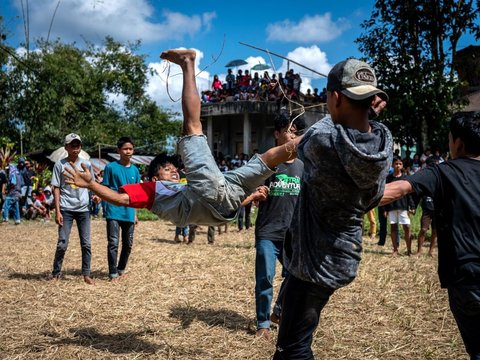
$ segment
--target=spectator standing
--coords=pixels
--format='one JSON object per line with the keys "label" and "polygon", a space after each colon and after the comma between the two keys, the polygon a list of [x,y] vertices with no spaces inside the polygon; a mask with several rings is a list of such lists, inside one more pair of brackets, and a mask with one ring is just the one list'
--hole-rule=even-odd
{"label": "spectator standing", "polygon": [[[272,314],[270,315],[273,296],[273,283],[276,271],[276,259],[283,265],[283,243],[291,221],[297,199],[300,192],[300,181],[303,170],[303,162],[297,158],[278,165],[276,173],[269,178],[264,184],[269,190],[267,199],[259,203],[259,209],[255,227],[255,247],[256,251],[255,272],[256,323],[257,327],[256,335],[270,339],[270,321],[278,323],[281,316],[281,307],[284,282],[282,282]],[[290,127],[290,117],[286,114],[279,114],[276,118],[274,124],[274,134],[276,145],[284,145],[301,133],[305,127],[305,123],[301,117],[296,119]],[[282,278],[287,276],[286,270],[282,267]]]}
{"label": "spectator standing", "polygon": [[[105,203],[105,213],[108,245],[107,248],[108,256],[109,276],[110,280],[115,281],[120,277],[124,275],[133,244],[135,226],[138,221],[136,214],[136,210],[128,207],[114,205],[110,203]],[[134,145],[133,140],[129,137],[121,137],[117,143],[117,151],[120,156],[119,160],[107,164],[104,170],[103,180],[102,184],[116,191],[123,185],[140,183],[140,174],[138,169],[131,161],[134,151]],[[122,241],[122,247],[119,259],[118,252],[120,236]]]}
{"label": "spectator standing", "polygon": [[5,198],[3,206],[3,215],[2,224],[7,224],[10,212],[13,210],[13,214],[14,220],[16,225],[20,224],[21,219],[20,210],[20,204],[19,204],[21,196],[22,177],[18,171],[18,168],[11,163],[8,168],[7,180],[7,184],[3,187],[7,190],[5,190]]}
{"label": "spectator standing", "polygon": [[[409,212],[414,212],[416,207],[412,197],[407,195],[406,197],[387,205],[385,209],[388,214],[387,216],[391,227],[391,235],[393,250],[392,256],[398,255],[399,237],[399,225],[402,225],[407,249],[407,255],[411,255],[410,219]],[[399,157],[395,157],[392,164],[394,169],[393,174],[388,175],[386,179],[386,183],[390,183],[396,181],[405,180],[406,176],[403,172],[403,162]]]}
{"label": "spectator standing", "polygon": [[4,169],[0,168],[0,212],[2,212],[4,200],[5,200],[5,196],[7,188],[7,185],[8,181],[6,173]]}
{"label": "spectator standing", "polygon": [[234,89],[235,91],[235,85],[236,81],[235,76],[232,72],[232,69],[228,69],[227,74],[225,79],[226,81],[226,89],[233,92]]}
{"label": "spectator standing", "polygon": [[80,188],[74,185],[70,185],[65,182],[65,170],[71,168],[71,162],[78,171],[83,171],[82,163],[91,174],[94,173],[90,162],[79,157],[82,147],[82,142],[80,136],[74,133],[66,135],[64,143],[67,153],[67,157],[58,161],[54,165],[51,184],[54,190],[54,199],[56,215],[56,222],[59,226],[58,231],[58,240],[50,280],[59,280],[61,275],[61,270],[65,254],[67,249],[72,226],[75,220],[79,233],[82,256],[82,273],[85,283],[92,285],[95,283],[90,275],[91,271],[91,249],[90,226],[89,197],[89,193],[88,189]]}

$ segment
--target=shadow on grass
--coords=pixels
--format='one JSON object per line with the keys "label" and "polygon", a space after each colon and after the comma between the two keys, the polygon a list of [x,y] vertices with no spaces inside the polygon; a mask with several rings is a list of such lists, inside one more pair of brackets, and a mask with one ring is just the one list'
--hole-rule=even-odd
{"label": "shadow on grass", "polygon": [[141,338],[147,335],[152,335],[155,331],[148,330],[133,332],[127,332],[112,334],[102,334],[92,327],[88,327],[84,328],[72,328],[68,330],[73,334],[73,337],[57,339],[49,345],[67,346],[70,345],[77,346],[81,346],[98,350],[106,351],[117,354],[136,353],[141,353],[152,354],[167,350],[168,345],[155,345]]}
{"label": "shadow on grass", "polygon": [[209,326],[220,326],[232,330],[250,331],[251,320],[234,311],[226,309],[212,310],[214,309],[199,309],[191,307],[175,307],[171,309],[170,317],[175,318],[181,321],[181,324],[184,329],[188,328],[195,319],[203,322]]}
{"label": "shadow on grass", "polygon": [[[7,275],[9,279],[29,280],[44,281],[48,280],[49,276],[50,276],[51,272],[32,273],[25,273],[13,272]],[[82,276],[81,270],[77,269],[66,269],[68,270],[62,271],[61,280],[71,280],[69,278],[65,279],[65,276]],[[100,279],[104,278],[108,279],[109,277],[108,273],[103,271],[92,271],[90,275],[93,279]]]}
{"label": "shadow on grass", "polygon": [[166,239],[162,238],[152,237],[153,238],[149,238],[146,240],[151,241],[157,243],[161,243],[168,244],[177,245],[181,243],[176,242],[172,239]]}

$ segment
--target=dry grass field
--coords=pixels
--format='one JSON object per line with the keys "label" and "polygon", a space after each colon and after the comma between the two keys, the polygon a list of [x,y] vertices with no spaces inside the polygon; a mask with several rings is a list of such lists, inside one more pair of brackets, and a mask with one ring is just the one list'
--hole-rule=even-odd
{"label": "dry grass field", "polygon": [[[92,221],[92,274],[96,282],[94,286],[84,285],[80,272],[80,253],[78,236],[74,227],[64,263],[64,278],[58,282],[45,281],[46,276],[51,269],[56,241],[56,227],[54,223],[26,222],[18,226],[8,225],[0,226],[0,359],[270,359],[274,351],[274,344],[253,336],[255,328],[254,275],[254,231],[238,233],[230,226],[230,233],[217,236],[215,245],[207,245],[205,226],[192,246],[173,242],[174,226],[161,221],[141,222],[137,229],[127,277],[116,283],[108,282],[104,221]],[[448,307],[446,292],[439,287],[436,271],[436,259],[425,257],[389,257],[390,245],[380,249],[375,245],[365,244],[363,259],[357,279],[349,286],[336,292],[324,310],[320,325],[315,335],[313,347],[317,359],[467,359],[458,331]]]}

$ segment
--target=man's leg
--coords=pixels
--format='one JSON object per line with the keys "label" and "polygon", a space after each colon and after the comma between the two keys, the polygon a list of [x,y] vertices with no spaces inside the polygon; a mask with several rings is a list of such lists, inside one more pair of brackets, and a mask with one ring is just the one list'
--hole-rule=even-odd
{"label": "man's leg", "polygon": [[189,227],[188,244],[190,244],[194,242],[196,235],[196,231],[198,226],[193,224],[190,224]]}
{"label": "man's leg", "polygon": [[15,224],[20,224],[21,220],[20,209],[19,199],[17,198],[16,198],[13,205],[14,207],[14,218]]}
{"label": "man's leg", "polygon": [[196,52],[193,50],[182,50],[177,49],[173,50],[167,50],[160,55],[161,58],[169,61],[178,65],[182,68],[183,74],[182,107],[184,121],[183,122],[183,134],[186,135],[203,134],[200,118],[201,104],[196,85],[195,76],[195,64]]}
{"label": "man's leg", "polygon": [[283,265],[283,242],[274,242],[277,249],[277,257],[278,261],[282,264],[282,271],[281,275],[283,279],[278,293],[277,298],[273,307],[271,316],[270,317],[272,322],[279,324],[281,319],[281,313],[285,290],[286,279],[288,275],[288,271],[286,269]]}
{"label": "man's leg", "polygon": [[285,286],[285,293],[282,311],[282,315],[277,342],[277,349],[273,359],[276,360],[284,359],[309,360],[313,359],[313,353],[311,349],[313,334],[319,323],[321,311],[327,303],[334,290],[300,280],[290,274],[287,278]]}
{"label": "man's leg", "polygon": [[245,207],[240,207],[238,211],[237,220],[238,227],[238,231],[242,231],[243,229],[243,223],[245,212]]}
{"label": "man's leg", "polygon": [[471,360],[480,360],[480,343],[478,340],[478,335],[480,332],[480,288],[469,288],[455,287],[453,288],[448,288],[449,301],[450,307],[456,321],[467,351]]}
{"label": "man's leg", "polygon": [[250,203],[245,206],[245,229],[248,230],[251,226],[251,213],[252,203]]}
{"label": "man's leg", "polygon": [[121,251],[117,269],[120,276],[124,274],[128,261],[133,246],[133,242],[134,234],[135,224],[131,222],[127,222],[121,221],[120,225],[122,232],[122,249]]}
{"label": "man's leg", "polygon": [[69,238],[73,221],[73,216],[72,212],[66,211],[61,211],[63,218],[63,225],[58,227],[58,240],[54,259],[53,266],[52,277],[57,279],[60,275],[65,253],[68,247]]}
{"label": "man's leg", "polygon": [[215,238],[215,227],[213,226],[208,226],[207,235],[207,240],[209,244],[214,244]]}
{"label": "man's leg", "polygon": [[80,212],[75,213],[77,225],[77,227],[79,234],[82,256],[82,274],[84,278],[85,283],[91,285],[95,284],[93,280],[90,276],[91,268],[91,239],[90,235],[91,231],[90,226],[90,211]]}
{"label": "man's leg", "polygon": [[108,219],[106,220],[107,234],[107,256],[109,271],[109,278],[112,280],[118,277],[117,263],[118,255],[119,238],[120,234],[120,228],[118,220]]}
{"label": "man's leg", "polygon": [[383,207],[378,207],[377,209],[378,213],[379,227],[379,241],[377,245],[382,246],[384,246],[386,241],[387,235],[387,218],[385,215],[385,211]]}
{"label": "man's leg", "polygon": [[[269,338],[270,322],[270,313],[273,294],[273,281],[276,269],[277,248],[271,240],[260,239],[256,241],[255,248],[256,248],[255,271],[255,294],[256,306],[257,328],[257,336],[264,336]],[[268,335],[264,334],[267,330]]]}

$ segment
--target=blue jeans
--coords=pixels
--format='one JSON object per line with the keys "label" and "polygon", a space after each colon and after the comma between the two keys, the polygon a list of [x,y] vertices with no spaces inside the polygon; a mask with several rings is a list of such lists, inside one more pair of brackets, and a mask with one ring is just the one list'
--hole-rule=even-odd
{"label": "blue jeans", "polygon": [[[107,219],[107,237],[108,243],[107,247],[109,271],[109,278],[115,278],[124,273],[133,245],[133,239],[135,224],[131,222]],[[120,231],[121,230],[122,248],[118,262],[118,266],[117,263],[118,249],[119,243]]]}
{"label": "blue jeans", "polygon": [[90,276],[91,252],[90,225],[90,215],[89,211],[83,212],[79,212],[60,210],[63,217],[63,226],[59,226],[58,231],[58,239],[53,266],[52,276],[59,276],[61,273],[62,264],[64,259],[65,253],[67,249],[72,226],[75,219],[79,234],[82,256],[82,276]]}
{"label": "blue jeans", "polygon": [[184,226],[186,227],[176,227],[175,231],[175,235],[178,236],[182,235],[184,237],[188,237],[189,233],[189,226]]}
{"label": "blue jeans", "polygon": [[19,199],[18,197],[14,197],[6,196],[5,201],[3,205],[3,221],[7,223],[9,215],[10,210],[14,209],[13,210],[14,218],[16,224],[20,224],[20,214]]}
{"label": "blue jeans", "polygon": [[[251,219],[250,212],[251,214],[252,203],[250,203],[245,206],[240,208],[238,212],[238,229],[242,231],[245,223],[245,229],[249,229],[251,225]],[[245,218],[245,222],[244,224],[244,220]]]}
{"label": "blue jeans", "polygon": [[[283,241],[274,241],[263,239],[257,239],[256,244],[255,276],[256,282],[255,289],[257,328],[270,328],[270,313],[273,294],[273,282],[275,275],[277,258],[283,264]],[[278,295],[274,310],[275,314],[281,316],[281,307],[283,292],[285,281],[283,281]],[[283,267],[282,276],[285,277],[287,273]]]}
{"label": "blue jeans", "polygon": [[448,291],[450,308],[453,314],[465,345],[467,353],[469,354],[471,360],[480,360],[480,344],[479,340],[480,328],[480,287],[462,287],[449,287]]}
{"label": "blue jeans", "polygon": [[273,358],[275,360],[287,359],[304,360],[309,360],[314,359],[311,347],[314,332],[318,325],[320,318],[321,311],[327,303],[334,290],[330,288],[326,288],[313,283],[304,281],[295,277],[290,274],[286,280],[282,310],[282,314],[277,343],[277,349]]}

